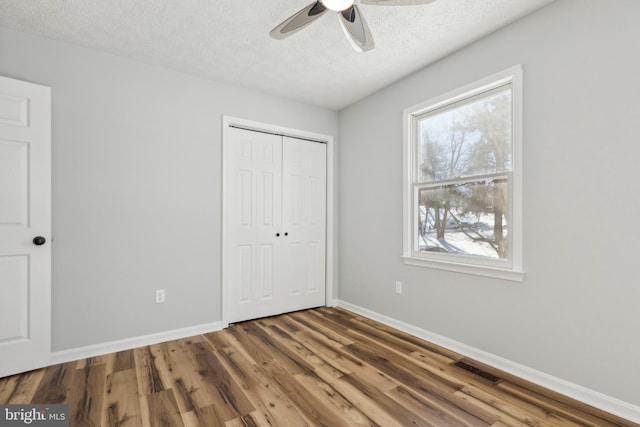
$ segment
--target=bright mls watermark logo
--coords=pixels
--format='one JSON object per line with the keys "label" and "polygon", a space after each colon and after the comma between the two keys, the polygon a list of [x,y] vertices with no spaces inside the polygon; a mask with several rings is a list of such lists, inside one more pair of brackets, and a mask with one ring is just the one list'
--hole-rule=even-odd
{"label": "bright mls watermark logo", "polygon": [[27,425],[31,426],[48,427],[69,427],[69,406],[64,404],[40,405],[28,405],[0,404],[0,427],[11,426],[23,426]]}

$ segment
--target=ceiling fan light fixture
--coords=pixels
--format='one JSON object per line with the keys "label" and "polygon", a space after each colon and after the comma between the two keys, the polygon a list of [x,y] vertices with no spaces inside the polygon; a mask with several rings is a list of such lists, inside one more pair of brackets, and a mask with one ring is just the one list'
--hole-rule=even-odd
{"label": "ceiling fan light fixture", "polygon": [[354,4],[355,0],[321,0],[322,4],[328,9],[333,11],[340,12],[346,10]]}
{"label": "ceiling fan light fixture", "polygon": [[316,21],[323,15],[331,11],[336,12],[340,24],[348,41],[356,52],[365,52],[374,48],[374,41],[365,19],[356,3],[371,5],[385,5],[394,6],[428,4],[435,2],[435,0],[314,0],[310,4],[288,18],[271,30],[270,34],[274,39],[282,40],[296,33]]}

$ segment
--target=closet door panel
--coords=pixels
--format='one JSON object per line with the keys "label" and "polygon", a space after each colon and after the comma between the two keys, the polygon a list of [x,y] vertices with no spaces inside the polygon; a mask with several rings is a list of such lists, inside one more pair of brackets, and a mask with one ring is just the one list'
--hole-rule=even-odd
{"label": "closet door panel", "polygon": [[270,315],[274,307],[273,300],[276,293],[275,285],[281,281],[281,239],[275,236],[280,230],[281,223],[282,153],[281,137],[274,135],[229,128],[228,162],[225,166],[225,199],[226,203],[225,226],[226,241],[224,251],[224,279],[225,307],[227,318],[231,322]]}
{"label": "closet door panel", "polygon": [[296,309],[325,305],[326,231],[326,144],[283,137],[283,229],[285,233],[283,243],[284,287],[288,292],[293,305]]}

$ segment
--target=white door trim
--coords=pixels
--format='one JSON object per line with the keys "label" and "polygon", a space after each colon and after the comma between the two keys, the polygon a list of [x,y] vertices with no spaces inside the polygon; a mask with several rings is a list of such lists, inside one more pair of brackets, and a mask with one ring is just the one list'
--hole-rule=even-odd
{"label": "white door trim", "polygon": [[[222,169],[229,161],[226,145],[229,140],[228,130],[232,125],[246,129],[265,132],[302,139],[317,141],[327,144],[327,194],[326,207],[327,211],[326,220],[326,283],[325,302],[327,306],[335,306],[337,302],[333,295],[333,279],[334,267],[333,263],[334,253],[334,143],[333,136],[316,133],[269,124],[235,117],[222,115]],[[224,281],[225,251],[228,236],[225,227],[224,220],[227,216],[224,190],[227,186],[222,172],[222,240],[221,244],[222,262],[221,281],[222,295],[222,327],[225,328],[229,326]]]}

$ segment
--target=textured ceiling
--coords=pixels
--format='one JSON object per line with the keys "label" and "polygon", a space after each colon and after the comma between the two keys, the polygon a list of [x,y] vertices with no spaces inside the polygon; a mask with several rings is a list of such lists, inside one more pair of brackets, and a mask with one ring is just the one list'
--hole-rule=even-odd
{"label": "textured ceiling", "polygon": [[374,50],[361,54],[355,53],[345,39],[335,14],[327,13],[310,26],[287,39],[278,41],[269,37],[270,29],[312,1],[305,0],[0,0],[0,26],[97,49],[221,82],[258,90],[293,99],[334,109],[340,109],[549,3],[554,0],[439,0],[430,5],[414,6],[382,6],[362,4],[360,8],[368,23],[376,43]]}

